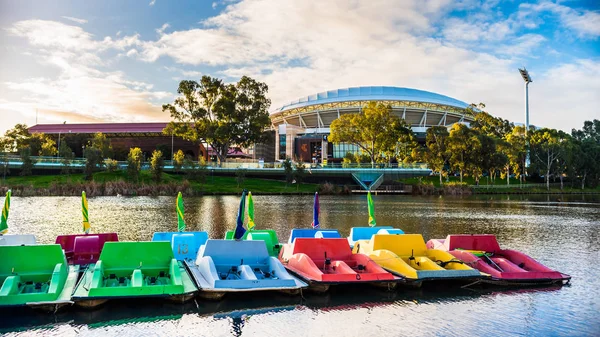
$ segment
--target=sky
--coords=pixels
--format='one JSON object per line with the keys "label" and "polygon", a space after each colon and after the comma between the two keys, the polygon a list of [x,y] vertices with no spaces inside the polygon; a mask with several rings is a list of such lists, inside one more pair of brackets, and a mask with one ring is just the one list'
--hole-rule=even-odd
{"label": "sky", "polygon": [[440,93],[468,103],[484,103],[491,114],[518,123],[524,123],[524,83],[517,69],[526,66],[533,80],[529,87],[530,121],[534,125],[565,130],[581,129],[585,120],[600,119],[600,2],[596,0],[581,1],[417,0],[241,0],[195,1],[140,0],[66,1],[0,0],[0,134],[17,124],[60,123],[170,121],[170,116],[162,111],[161,104],[173,102],[179,81],[208,75],[233,82],[246,75],[268,84],[272,110],[298,98],[331,89],[373,85],[408,87]]}

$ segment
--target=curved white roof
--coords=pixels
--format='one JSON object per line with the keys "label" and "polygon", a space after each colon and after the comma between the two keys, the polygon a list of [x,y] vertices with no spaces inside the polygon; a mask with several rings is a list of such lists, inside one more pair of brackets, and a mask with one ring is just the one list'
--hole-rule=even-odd
{"label": "curved white roof", "polygon": [[391,100],[421,102],[432,103],[456,107],[462,109],[467,108],[469,104],[450,97],[435,93],[411,88],[380,86],[366,86],[364,87],[353,87],[327,91],[304,97],[278,108],[273,112],[281,112],[287,110],[318,104],[351,101]]}

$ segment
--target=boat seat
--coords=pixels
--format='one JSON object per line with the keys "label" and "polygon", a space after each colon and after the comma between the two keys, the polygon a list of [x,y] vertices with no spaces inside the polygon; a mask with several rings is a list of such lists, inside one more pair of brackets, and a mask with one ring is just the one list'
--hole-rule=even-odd
{"label": "boat seat", "polygon": [[471,234],[461,234],[459,235],[448,235],[444,243],[448,251],[459,249],[468,250],[476,250],[490,252],[494,253],[501,250],[496,238],[495,235],[485,234],[469,235]]}
{"label": "boat seat", "polygon": [[88,236],[80,236],[75,238],[74,242],[73,251],[73,255],[75,260],[79,260],[88,259],[88,260],[97,259],[100,253],[100,238],[96,235],[92,235]]}
{"label": "boat seat", "polygon": [[142,271],[139,269],[135,269],[132,274],[131,281],[131,286],[134,287],[142,287],[144,278]]}
{"label": "boat seat", "polygon": [[293,254],[301,253],[305,254],[314,261],[321,261],[322,264],[326,258],[332,261],[337,260],[351,260],[352,252],[347,240],[343,238],[329,238],[325,239],[315,238],[297,238],[294,243]]}
{"label": "boat seat", "polygon": [[376,226],[374,227],[352,227],[350,232],[349,241],[355,242],[361,240],[370,240],[372,236],[378,233],[382,229],[395,229],[390,226]]}
{"label": "boat seat", "polygon": [[316,238],[341,238],[341,236],[337,230],[321,230],[314,234],[315,239]]}
{"label": "boat seat", "polygon": [[1,288],[0,289],[0,296],[5,296],[17,294],[19,290],[20,276],[16,275],[12,275],[14,276],[8,276],[4,281]]}
{"label": "boat seat", "polygon": [[338,231],[337,230],[329,229],[307,229],[301,228],[303,229],[292,229],[290,233],[290,237],[289,238],[288,243],[293,243],[296,238],[315,238],[319,232],[324,232],[324,231],[337,233],[337,236],[334,236],[334,234],[327,234],[330,235],[326,237],[341,237]]}
{"label": "boat seat", "polygon": [[404,234],[404,232],[400,229],[381,229],[376,233],[379,234],[390,234],[395,235]]}

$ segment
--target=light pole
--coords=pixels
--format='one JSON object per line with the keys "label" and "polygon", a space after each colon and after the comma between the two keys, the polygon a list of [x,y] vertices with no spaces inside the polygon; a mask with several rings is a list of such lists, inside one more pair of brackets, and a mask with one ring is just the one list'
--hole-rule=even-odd
{"label": "light pole", "polygon": [[61,130],[59,130],[58,139],[57,160],[60,156],[60,148],[61,134]]}
{"label": "light pole", "polygon": [[530,162],[529,153],[529,143],[527,138],[529,126],[529,109],[528,90],[528,86],[532,81],[531,77],[525,67],[522,69],[518,69],[522,77],[525,82],[525,126],[526,148],[526,155],[525,170],[529,166]]}
{"label": "light pole", "polygon": [[522,77],[525,82],[525,109],[526,107],[525,123],[526,129],[525,128],[526,136],[529,128],[529,116],[528,91],[528,87],[529,83],[533,82],[528,72],[525,67],[523,69],[519,69],[519,71]]}

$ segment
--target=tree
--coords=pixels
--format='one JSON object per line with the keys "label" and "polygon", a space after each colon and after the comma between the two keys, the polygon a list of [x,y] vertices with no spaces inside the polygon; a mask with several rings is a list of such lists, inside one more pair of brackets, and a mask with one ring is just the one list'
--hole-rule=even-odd
{"label": "tree", "polygon": [[238,189],[244,182],[246,177],[246,169],[240,168],[238,168],[235,173],[236,173],[236,179]]}
{"label": "tree", "polygon": [[474,130],[469,129],[466,125],[459,123],[455,123],[450,130],[447,142],[447,151],[449,152],[450,166],[455,170],[459,170],[460,180],[462,184],[465,171],[468,170],[473,173],[475,169],[480,170],[476,161],[477,154],[481,148],[481,143]]}
{"label": "tree", "polygon": [[535,130],[530,133],[530,141],[532,165],[532,169],[537,169],[543,173],[546,183],[547,188],[549,191],[549,183],[551,174],[556,171],[566,156],[567,151],[566,147],[569,135],[559,130],[544,128],[546,129]]}
{"label": "tree", "polygon": [[173,120],[163,132],[170,135],[175,135],[194,142],[206,141],[216,153],[219,164],[225,162],[228,151],[232,144],[245,147],[255,143],[264,141],[269,137],[265,130],[270,124],[268,109],[271,101],[266,97],[268,86],[244,75],[236,84],[224,84],[220,79],[204,76],[199,82],[187,80],[181,81],[177,92],[181,95],[171,104],[163,104],[163,111],[168,111]]}
{"label": "tree", "polygon": [[582,130],[572,130],[572,136],[574,140],[573,145],[573,151],[570,163],[570,171],[574,176],[578,176],[581,181],[581,188],[584,189],[587,183],[591,187],[595,187],[600,181],[600,168],[597,163],[600,163],[600,120],[596,119],[592,121],[585,121]]}
{"label": "tree", "polygon": [[84,150],[83,154],[86,160],[84,171],[86,180],[91,180],[93,176],[93,172],[99,167],[103,164],[102,153],[100,149],[91,146],[87,146]]}
{"label": "tree", "polygon": [[100,150],[100,155],[102,159],[111,157],[113,153],[112,152],[112,147],[111,142],[102,132],[96,132],[88,144],[93,148]]}
{"label": "tree", "polygon": [[71,172],[71,168],[70,166],[74,157],[72,150],[67,144],[66,142],[62,142],[59,149],[59,155],[62,159],[62,165],[61,174],[67,174],[67,175]]}
{"label": "tree", "polygon": [[180,172],[183,166],[185,158],[185,156],[184,152],[180,149],[178,151],[174,153],[173,158],[173,163],[174,169],[178,172]]}
{"label": "tree", "polygon": [[[20,152],[22,148],[30,145],[29,141],[31,137],[26,124],[16,124],[14,128],[6,131],[4,136],[0,140],[0,144],[2,152]],[[30,155],[37,154],[37,152],[31,151],[36,149],[29,148]]]}
{"label": "tree", "polygon": [[405,121],[392,114],[392,109],[390,105],[379,102],[371,101],[363,108],[361,113],[355,114],[346,114],[333,121],[331,125],[331,133],[328,139],[335,143],[347,143],[356,145],[366,154],[370,157],[371,164],[374,165],[376,158],[386,153],[392,153],[395,151],[399,141],[404,140],[407,135],[413,133]]}
{"label": "tree", "polygon": [[426,133],[426,151],[413,151],[413,156],[419,157],[415,160],[424,160],[434,172],[439,172],[440,185],[442,185],[442,178],[444,171],[444,169],[448,159],[447,142],[449,135],[448,130],[442,126],[435,126],[428,129]]}
{"label": "tree", "polygon": [[58,152],[57,148],[56,143],[53,139],[43,134],[37,134],[38,136],[42,140],[41,145],[41,147],[39,153],[40,156],[53,156],[57,154]]}
{"label": "tree", "polygon": [[33,164],[33,162],[31,158],[31,151],[30,147],[26,146],[20,148],[20,151],[19,151],[22,163],[21,170],[21,176],[28,176],[32,174]]}
{"label": "tree", "polygon": [[141,166],[143,158],[143,154],[140,148],[136,147],[130,149],[127,159],[128,164],[127,169],[127,173],[130,179],[134,181],[139,181],[139,175],[141,170]]}
{"label": "tree", "polygon": [[475,115],[474,121],[469,126],[474,130],[480,131],[483,134],[492,137],[499,138],[499,139],[503,138],[512,131],[513,125],[508,121],[501,118],[495,117],[486,112],[482,111]]}
{"label": "tree", "polygon": [[159,150],[154,150],[151,157],[150,166],[151,174],[153,178],[157,183],[161,181],[164,166],[164,162],[163,153]]}
{"label": "tree", "polygon": [[287,158],[283,161],[282,166],[283,166],[286,179],[286,183],[289,184],[291,183],[294,177],[293,176],[293,166],[291,160],[288,158]]}
{"label": "tree", "polygon": [[511,167],[513,173],[520,179],[522,179],[525,167],[526,153],[527,155],[526,146],[526,135],[524,126],[514,126],[512,131],[504,136],[503,141],[499,143],[498,150],[501,153],[506,156],[507,160],[504,165],[504,169],[507,181],[507,185],[510,185]]}
{"label": "tree", "polygon": [[296,162],[294,173],[293,175],[297,185],[297,191],[299,188],[299,186],[302,182],[306,174],[306,170],[304,164],[299,162],[297,164]]}

